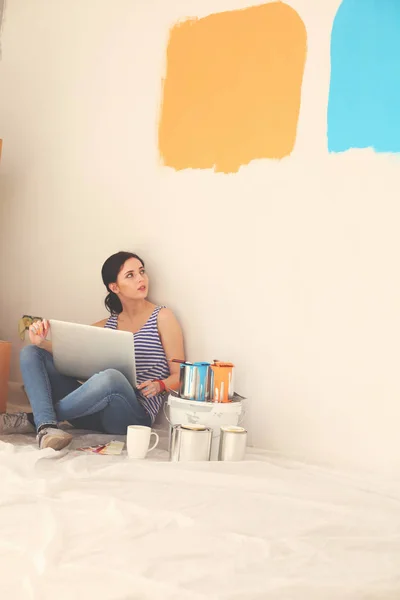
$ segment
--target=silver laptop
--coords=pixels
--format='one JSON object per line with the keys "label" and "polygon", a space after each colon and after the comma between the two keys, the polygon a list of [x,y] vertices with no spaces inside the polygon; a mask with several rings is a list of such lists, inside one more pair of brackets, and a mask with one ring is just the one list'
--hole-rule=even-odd
{"label": "silver laptop", "polygon": [[133,387],[137,387],[134,346],[134,338],[133,333],[55,320],[50,320],[50,327],[54,361],[57,370],[61,373],[82,381],[87,380],[93,375],[107,369],[112,368],[117,370],[124,374]]}

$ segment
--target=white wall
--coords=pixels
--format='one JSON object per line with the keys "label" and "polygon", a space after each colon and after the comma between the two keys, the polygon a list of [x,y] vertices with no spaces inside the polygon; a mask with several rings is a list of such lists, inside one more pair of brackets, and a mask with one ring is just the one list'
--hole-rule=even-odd
{"label": "white wall", "polygon": [[[20,347],[16,324],[22,313],[89,322],[105,317],[100,268],[105,257],[121,248],[140,252],[147,261],[152,282],[152,299],[172,306],[183,325],[190,359],[232,359],[237,366],[237,390],[250,398],[247,421],[253,444],[312,461],[348,466],[394,470],[400,465],[400,382],[398,374],[400,328],[398,259],[399,249],[399,158],[360,151],[328,156],[326,138],[330,29],[340,0],[292,0],[307,25],[309,43],[298,137],[294,155],[282,161],[258,161],[230,176],[204,171],[175,172],[158,166],[157,129],[161,81],[168,30],[177,18],[248,6],[246,0],[74,0],[8,0],[5,18],[0,67],[0,135],[4,140],[0,177],[1,243],[0,336],[14,341],[13,379],[18,378],[17,355]],[[219,215],[224,217],[226,229],[221,231]]]}

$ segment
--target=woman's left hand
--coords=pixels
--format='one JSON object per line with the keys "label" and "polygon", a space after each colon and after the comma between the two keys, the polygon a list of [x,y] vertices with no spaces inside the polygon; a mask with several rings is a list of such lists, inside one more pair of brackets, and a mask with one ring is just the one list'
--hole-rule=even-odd
{"label": "woman's left hand", "polygon": [[143,395],[146,397],[150,397],[155,396],[161,393],[161,389],[160,385],[157,381],[153,381],[149,380],[142,383],[137,386],[137,389],[142,391]]}

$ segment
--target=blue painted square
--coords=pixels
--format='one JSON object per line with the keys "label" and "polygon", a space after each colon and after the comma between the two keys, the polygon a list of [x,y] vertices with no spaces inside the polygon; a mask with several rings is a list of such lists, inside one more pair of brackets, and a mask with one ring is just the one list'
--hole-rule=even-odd
{"label": "blue painted square", "polygon": [[331,41],[331,77],[328,110],[328,148],[330,152],[342,152],[352,148],[363,148],[372,147],[378,152],[400,152],[400,0],[343,0],[334,22]]}

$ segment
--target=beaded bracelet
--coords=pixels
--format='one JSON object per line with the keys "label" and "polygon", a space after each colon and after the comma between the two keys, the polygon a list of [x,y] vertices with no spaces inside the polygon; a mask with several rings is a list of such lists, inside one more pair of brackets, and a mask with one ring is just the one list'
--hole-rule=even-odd
{"label": "beaded bracelet", "polygon": [[154,380],[154,381],[159,383],[160,387],[160,393],[162,393],[166,391],[166,386],[163,380]]}

